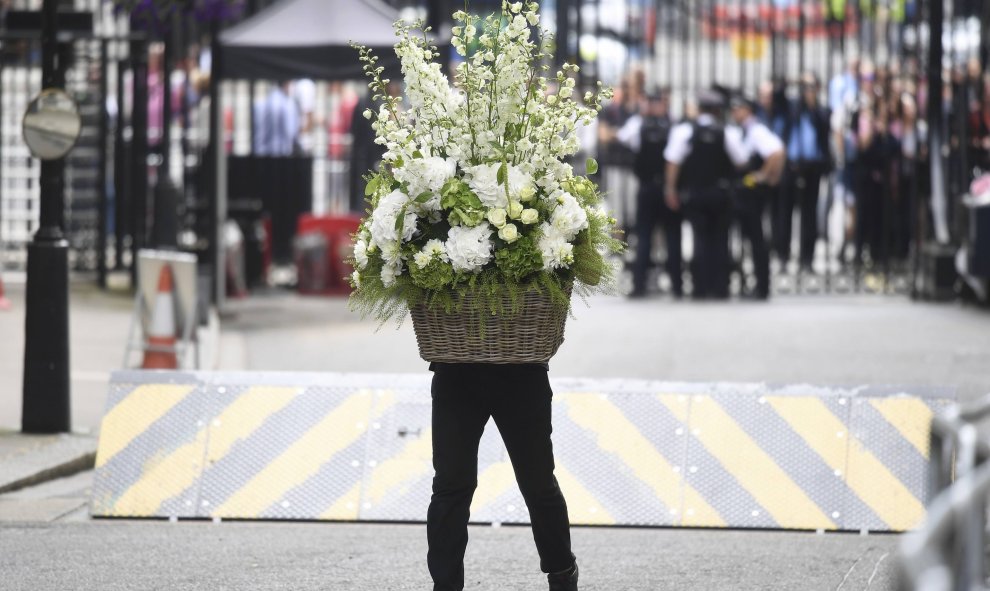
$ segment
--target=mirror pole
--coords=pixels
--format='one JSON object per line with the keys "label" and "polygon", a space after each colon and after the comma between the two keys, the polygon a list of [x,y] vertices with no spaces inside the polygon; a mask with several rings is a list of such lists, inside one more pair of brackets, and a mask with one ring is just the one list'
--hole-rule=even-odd
{"label": "mirror pole", "polygon": [[[64,159],[41,161],[40,183],[41,195],[40,226],[28,248],[23,389],[22,432],[27,433],[57,433],[71,431],[69,363],[68,256],[69,245],[63,233],[65,204],[64,187]],[[43,88],[57,88],[63,85],[62,75],[64,54],[60,54],[57,39],[57,0],[44,0],[42,11],[42,66]]]}

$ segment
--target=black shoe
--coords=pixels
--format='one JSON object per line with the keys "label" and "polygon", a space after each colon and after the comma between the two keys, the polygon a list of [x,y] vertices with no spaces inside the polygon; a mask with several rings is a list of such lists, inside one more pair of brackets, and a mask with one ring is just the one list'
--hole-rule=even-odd
{"label": "black shoe", "polygon": [[549,591],[578,591],[578,564],[575,562],[574,566],[570,569],[557,573],[551,573],[547,575],[549,586]]}
{"label": "black shoe", "polygon": [[740,299],[745,301],[764,302],[769,301],[769,296],[768,292],[756,291],[740,294]]}

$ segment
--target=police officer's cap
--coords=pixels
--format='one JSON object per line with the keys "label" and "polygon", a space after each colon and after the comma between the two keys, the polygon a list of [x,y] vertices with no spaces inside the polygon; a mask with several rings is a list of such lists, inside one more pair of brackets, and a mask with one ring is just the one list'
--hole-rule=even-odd
{"label": "police officer's cap", "polygon": [[714,90],[701,90],[698,94],[698,104],[700,108],[715,109],[719,109],[725,107],[725,100],[722,94]]}
{"label": "police officer's cap", "polygon": [[757,105],[756,101],[741,94],[738,93],[733,95],[731,102],[731,108],[745,108],[753,112],[757,111]]}

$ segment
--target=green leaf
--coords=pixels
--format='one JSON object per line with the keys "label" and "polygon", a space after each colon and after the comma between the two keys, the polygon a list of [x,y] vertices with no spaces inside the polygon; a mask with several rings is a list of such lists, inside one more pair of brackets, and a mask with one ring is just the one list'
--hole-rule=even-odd
{"label": "green leaf", "polygon": [[586,162],[586,170],[588,175],[593,175],[597,173],[599,169],[599,166],[597,162],[594,158],[588,158]]}
{"label": "green leaf", "polygon": [[421,204],[425,203],[431,199],[433,195],[432,192],[427,191],[420,194],[415,198],[415,202]]}
{"label": "green leaf", "polygon": [[399,214],[396,219],[395,228],[399,236],[401,237],[403,230],[404,220],[406,212],[406,206],[403,206],[399,212]]}
{"label": "green leaf", "polygon": [[497,182],[500,186],[506,184],[507,180],[507,163],[503,161],[497,172]]}
{"label": "green leaf", "polygon": [[414,159],[421,159],[423,158],[423,154],[418,150],[417,150],[412,153]]}
{"label": "green leaf", "polygon": [[365,191],[365,196],[370,196],[374,194],[377,190],[380,184],[381,178],[378,176],[373,176],[369,181],[366,186]]}

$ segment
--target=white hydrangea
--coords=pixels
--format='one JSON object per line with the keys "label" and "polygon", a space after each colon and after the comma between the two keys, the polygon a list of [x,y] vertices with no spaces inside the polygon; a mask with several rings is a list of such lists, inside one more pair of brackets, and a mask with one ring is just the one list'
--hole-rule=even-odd
{"label": "white hydrangea", "polygon": [[511,165],[508,168],[508,173],[507,177],[509,186],[509,192],[512,197],[521,201],[522,196],[529,195],[529,191],[533,189],[533,179],[531,175],[523,171],[520,167]]}
{"label": "white hydrangea", "polygon": [[484,205],[490,209],[506,208],[508,204],[504,185],[499,185],[497,179],[500,163],[493,164],[481,164],[464,169],[470,176],[467,181],[471,189],[479,198]]}
{"label": "white hydrangea", "polygon": [[484,222],[473,228],[461,226],[456,226],[450,229],[445,245],[447,254],[455,271],[468,272],[478,271],[491,260],[494,243],[492,239],[492,226],[487,222]]}
{"label": "white hydrangea", "polygon": [[564,191],[558,198],[558,204],[551,215],[550,222],[554,229],[567,240],[573,240],[579,232],[585,229],[589,226],[587,213],[574,196]]}
{"label": "white hydrangea", "polygon": [[446,181],[456,175],[456,161],[452,158],[444,158],[437,156],[422,158],[414,158],[394,171],[395,178],[401,182],[408,183],[409,195],[414,198],[424,193],[433,193],[434,198],[422,205],[425,211],[433,211],[440,208],[439,193]]}
{"label": "white hydrangea", "polygon": [[412,239],[416,231],[416,214],[412,207],[408,207],[409,197],[400,190],[394,190],[380,200],[372,215],[370,230],[371,230],[372,243],[384,251],[388,245],[399,241],[400,237],[396,227],[396,221],[403,207],[406,207],[403,222],[401,240],[407,242]]}
{"label": "white hydrangea", "polygon": [[573,253],[573,245],[553,226],[545,222],[540,226],[541,232],[537,247],[540,251],[542,256],[545,270],[549,270],[570,267],[574,260]]}

